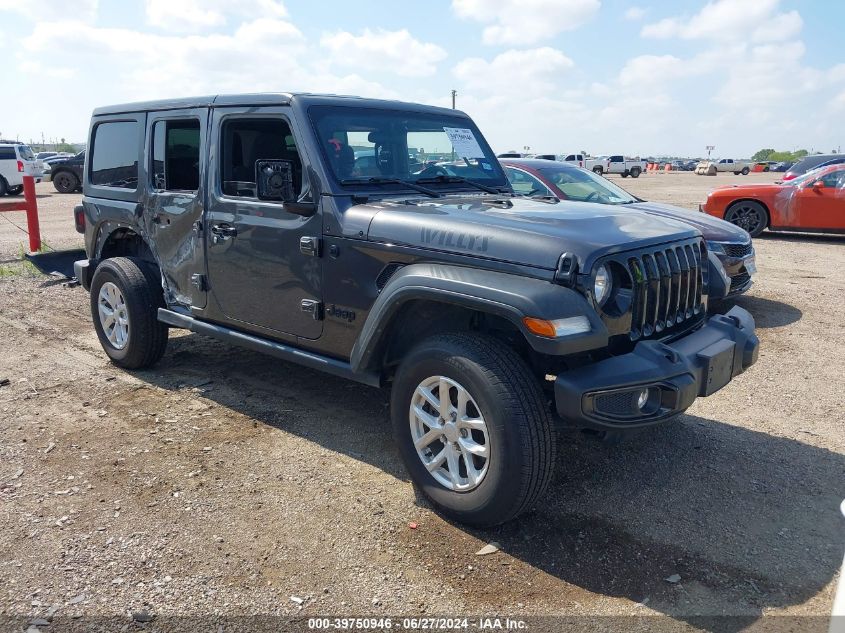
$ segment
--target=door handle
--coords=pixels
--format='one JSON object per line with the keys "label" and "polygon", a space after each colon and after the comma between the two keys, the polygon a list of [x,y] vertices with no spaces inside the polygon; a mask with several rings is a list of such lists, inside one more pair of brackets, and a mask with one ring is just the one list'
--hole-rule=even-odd
{"label": "door handle", "polygon": [[237,235],[237,228],[228,224],[213,224],[211,227],[211,232],[215,235],[224,238],[233,237]]}

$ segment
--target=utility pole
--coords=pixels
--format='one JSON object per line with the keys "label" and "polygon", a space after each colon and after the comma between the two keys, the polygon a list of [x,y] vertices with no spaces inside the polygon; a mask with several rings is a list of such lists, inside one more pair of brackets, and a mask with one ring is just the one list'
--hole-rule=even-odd
{"label": "utility pole", "polygon": [[452,109],[456,109],[456,100],[457,90],[453,89],[452,91],[451,89],[452,105]]}

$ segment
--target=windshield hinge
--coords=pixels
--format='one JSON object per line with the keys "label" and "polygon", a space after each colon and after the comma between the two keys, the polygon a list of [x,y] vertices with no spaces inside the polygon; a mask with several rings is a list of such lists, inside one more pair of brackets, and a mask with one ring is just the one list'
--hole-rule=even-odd
{"label": "windshield hinge", "polygon": [[321,240],[319,237],[311,236],[304,236],[300,238],[300,250],[303,254],[316,257],[319,257],[321,253]]}
{"label": "windshield hinge", "polygon": [[322,303],[316,300],[310,299],[302,299],[300,305],[302,311],[311,314],[314,320],[322,320],[323,316]]}

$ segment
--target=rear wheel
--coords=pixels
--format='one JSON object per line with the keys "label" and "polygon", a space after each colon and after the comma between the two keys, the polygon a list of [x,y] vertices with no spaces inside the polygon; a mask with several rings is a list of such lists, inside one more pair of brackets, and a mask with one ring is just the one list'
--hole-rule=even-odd
{"label": "rear wheel", "polygon": [[7,193],[9,188],[8,187],[7,183],[4,178],[0,175],[0,197],[5,196]]}
{"label": "rear wheel", "polygon": [[592,171],[596,174],[601,176],[602,174],[603,176],[603,168],[600,166],[595,166]]}
{"label": "rear wheel", "polygon": [[748,167],[744,167],[741,171],[741,174],[744,175],[748,175],[749,171],[750,171]]}
{"label": "rear wheel", "polygon": [[59,173],[54,175],[52,178],[53,183],[56,190],[61,193],[73,193],[79,186],[79,180],[74,174],[67,171],[60,171]]}
{"label": "rear wheel", "polygon": [[15,196],[20,195],[23,191],[23,185],[13,187],[9,187],[7,192],[9,196],[10,195]]}
{"label": "rear wheel", "polygon": [[760,203],[749,200],[742,200],[734,203],[728,208],[725,214],[725,220],[734,224],[745,230],[753,237],[759,236],[768,225],[768,214],[765,208]]}
{"label": "rear wheel", "polygon": [[138,369],[151,366],[160,359],[166,349],[168,328],[157,320],[158,307],[165,307],[160,283],[151,265],[137,258],[118,257],[104,260],[97,268],[92,281],[90,293],[90,303],[94,326],[103,349],[116,365],[130,369]]}
{"label": "rear wheel", "polygon": [[551,421],[540,386],[520,357],[496,339],[477,334],[457,333],[434,336],[422,342],[407,355],[396,374],[391,395],[391,414],[396,442],[413,481],[441,512],[451,518],[473,526],[486,527],[506,522],[532,507],[549,483],[554,463],[555,445]]}
{"label": "rear wheel", "polygon": [[641,169],[636,167],[631,169],[630,174],[632,178],[637,178],[639,177],[641,173]]}

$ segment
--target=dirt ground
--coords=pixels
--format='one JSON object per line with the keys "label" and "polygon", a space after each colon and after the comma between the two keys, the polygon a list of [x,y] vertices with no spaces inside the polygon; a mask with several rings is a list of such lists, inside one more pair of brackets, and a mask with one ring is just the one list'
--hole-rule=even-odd
{"label": "dirt ground", "polygon": [[[413,490],[390,438],[387,394],[194,335],[174,332],[165,358],[155,370],[130,373],[109,365],[94,335],[86,292],[39,275],[19,259],[25,243],[23,212],[0,214],[0,377],[11,381],[0,389],[0,617],[118,616],[131,625],[130,613],[143,611],[153,616],[334,615],[570,616],[567,630],[647,630],[659,625],[675,630],[825,630],[845,541],[845,522],[837,509],[845,494],[845,446],[842,363],[845,353],[845,237],[765,235],[755,241],[759,271],[752,291],[737,302],[755,315],[761,340],[760,362],[716,395],[699,401],[679,420],[611,447],[571,431],[561,431],[555,480],[548,495],[533,512],[501,528],[479,532],[442,520]],[[693,209],[716,184],[775,180],[773,175],[700,177],[690,174],[651,174],[615,181],[640,196]],[[80,245],[71,217],[79,195],[60,195],[44,182],[38,186],[43,238],[54,249]],[[585,616],[662,616],[658,619],[590,620]],[[484,557],[475,554],[487,542],[499,543],[500,552]],[[548,630],[564,630],[559,621],[548,620]]]}

